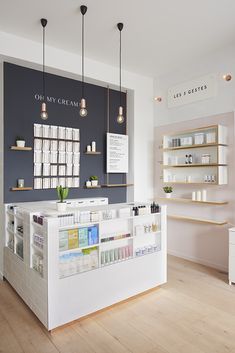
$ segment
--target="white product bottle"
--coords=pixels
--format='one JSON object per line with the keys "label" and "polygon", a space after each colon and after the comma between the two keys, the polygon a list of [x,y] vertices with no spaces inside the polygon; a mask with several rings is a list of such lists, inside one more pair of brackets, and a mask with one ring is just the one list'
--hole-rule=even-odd
{"label": "white product bottle", "polygon": [[196,199],[196,192],[194,190],[192,193],[192,200],[195,201]]}
{"label": "white product bottle", "polygon": [[196,194],[196,199],[197,201],[201,201],[201,192],[199,189]]}
{"label": "white product bottle", "polygon": [[203,189],[202,192],[202,201],[206,201],[207,199],[207,190]]}
{"label": "white product bottle", "polygon": [[92,152],[96,152],[96,142],[94,141],[93,140],[91,144]]}

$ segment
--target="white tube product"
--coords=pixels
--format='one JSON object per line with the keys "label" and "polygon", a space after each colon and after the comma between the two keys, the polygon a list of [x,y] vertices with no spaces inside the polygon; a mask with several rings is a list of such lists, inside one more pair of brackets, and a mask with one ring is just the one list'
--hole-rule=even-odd
{"label": "white tube product", "polygon": [[201,201],[201,192],[199,189],[196,193],[196,199],[197,201]]}
{"label": "white tube product", "polygon": [[207,190],[203,189],[202,192],[202,201],[207,201]]}
{"label": "white tube product", "polygon": [[196,192],[194,190],[192,193],[192,200],[195,201],[196,199]]}

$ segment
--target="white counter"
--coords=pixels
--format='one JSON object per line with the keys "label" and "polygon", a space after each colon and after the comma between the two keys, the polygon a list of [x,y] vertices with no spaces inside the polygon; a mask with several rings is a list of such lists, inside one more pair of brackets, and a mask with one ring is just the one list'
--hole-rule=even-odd
{"label": "white counter", "polygon": [[[79,207],[69,207],[65,213],[57,213],[55,203],[48,202],[20,203],[12,210],[6,205],[6,235],[4,257],[4,276],[46,327],[50,330],[148,290],[166,282],[166,206],[162,206],[160,213],[151,213],[149,208],[143,209],[142,213],[149,213],[133,216],[132,211],[133,204],[122,204]],[[81,223],[82,218],[87,223]]]}

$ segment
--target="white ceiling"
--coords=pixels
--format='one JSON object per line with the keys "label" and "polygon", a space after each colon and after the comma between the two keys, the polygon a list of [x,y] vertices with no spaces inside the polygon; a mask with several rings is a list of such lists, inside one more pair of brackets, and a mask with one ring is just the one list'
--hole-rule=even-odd
{"label": "white ceiling", "polygon": [[[88,11],[86,15],[86,55],[91,58],[112,65],[118,65],[118,31],[115,24],[120,21],[124,22],[123,37],[123,67],[128,70],[151,76],[155,76],[175,70],[188,62],[195,61],[208,54],[233,43],[235,35],[235,0],[147,0],[143,1],[137,0],[84,0],[84,4],[88,6]],[[48,18],[47,35],[47,44],[80,54],[81,16],[79,10],[82,0],[0,0],[0,30],[38,41],[41,41],[40,17]]]}

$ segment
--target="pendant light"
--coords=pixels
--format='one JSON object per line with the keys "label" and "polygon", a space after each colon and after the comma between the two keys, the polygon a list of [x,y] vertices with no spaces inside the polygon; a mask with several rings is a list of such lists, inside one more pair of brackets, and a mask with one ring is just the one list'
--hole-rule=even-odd
{"label": "pendant light", "polygon": [[86,117],[88,113],[86,107],[86,101],[84,97],[84,17],[87,11],[87,6],[83,5],[80,7],[80,11],[82,15],[82,94],[80,104],[80,109],[79,113],[81,117]]}
{"label": "pendant light", "polygon": [[48,20],[43,18],[41,19],[41,23],[43,30],[43,72],[42,76],[43,80],[42,79],[43,87],[43,102],[41,108],[41,112],[40,116],[42,120],[46,120],[48,119],[48,115],[46,105],[46,98],[45,81],[45,28],[47,24]]}
{"label": "pendant light", "polygon": [[121,124],[124,122],[123,110],[122,101],[121,103],[122,91],[122,54],[122,43],[121,38],[122,40],[121,33],[124,25],[122,24],[124,23],[119,23],[118,22],[117,27],[120,33],[120,38],[119,55],[119,90],[120,98],[119,96],[120,101],[119,102],[119,106],[117,120],[118,123]]}

